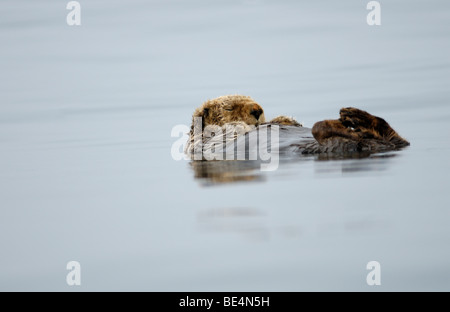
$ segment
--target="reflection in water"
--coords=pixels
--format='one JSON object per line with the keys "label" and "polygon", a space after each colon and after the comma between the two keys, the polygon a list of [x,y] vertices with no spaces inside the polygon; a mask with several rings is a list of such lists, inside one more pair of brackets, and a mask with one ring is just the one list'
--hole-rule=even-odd
{"label": "reflection in water", "polygon": [[[250,132],[237,138],[235,144],[220,145],[222,138],[218,139],[216,148],[220,146],[219,150],[231,148],[233,159],[248,159],[246,160],[210,161],[192,161],[190,164],[195,173],[195,177],[205,186],[217,184],[240,182],[258,182],[265,181],[267,175],[262,175],[261,164],[265,162],[260,152],[265,151],[270,157],[271,164],[278,164],[278,170],[283,170],[283,166],[297,162],[304,162],[312,159],[317,161],[315,168],[316,172],[327,173],[339,171],[343,173],[356,172],[364,172],[385,170],[391,158],[396,155],[396,151],[378,153],[369,151],[345,151],[341,150],[327,153],[305,153],[305,150],[312,149],[318,144],[313,137],[310,128],[289,126],[280,126],[275,135],[277,146],[274,152],[271,145],[272,141],[273,127],[259,128],[255,130],[257,140],[252,140],[248,137]],[[249,160],[250,151],[255,152],[258,160]],[[266,131],[271,133],[262,136]],[[237,149],[239,145],[243,149]],[[207,146],[207,150],[212,148]]]}
{"label": "reflection in water", "polygon": [[371,153],[368,151],[363,151],[361,152],[338,153],[328,153],[318,154],[317,156],[317,160],[322,161],[335,160],[356,159],[361,159],[370,157]]}
{"label": "reflection in water", "polygon": [[315,173],[327,174],[336,173],[336,172],[344,174],[345,173],[368,172],[385,171],[388,167],[392,159],[398,155],[394,153],[374,154],[356,153],[352,155],[346,155],[346,157],[338,156],[323,158],[325,157],[318,157],[315,166]]}
{"label": "reflection in water", "polygon": [[234,233],[251,240],[260,241],[266,241],[269,237],[269,229],[265,221],[266,221],[265,214],[260,210],[255,208],[239,207],[232,208],[216,208],[203,211],[198,214],[198,219],[200,230],[209,232],[230,233]]}
{"label": "reflection in water", "polygon": [[261,209],[246,207],[231,207],[229,208],[214,208],[202,211],[198,213],[198,223],[200,231],[219,233],[229,233],[236,234],[252,241],[268,241],[272,235],[280,235],[287,238],[294,238],[298,237],[303,233],[298,224],[275,227],[270,227],[268,224],[268,216]]}
{"label": "reflection in water", "polygon": [[[284,168],[289,168],[288,174],[295,174],[295,170],[292,172],[292,165],[313,161],[315,173],[323,174],[344,173],[368,172],[385,171],[388,167],[392,159],[398,155],[395,152],[371,154],[366,152],[360,152],[356,153],[336,154],[323,154],[312,156],[307,156],[285,157],[280,158],[278,170],[284,170]],[[270,174],[261,172],[261,161],[243,161],[235,160],[233,161],[193,161],[189,163],[194,172],[194,177],[204,186],[208,186],[239,182],[264,182]]]}
{"label": "reflection in water", "polygon": [[222,183],[245,182],[257,182],[265,180],[260,171],[261,163],[260,161],[239,161],[192,161],[190,164],[193,170],[194,170],[195,178],[200,180],[204,186],[214,184]]}
{"label": "reflection in water", "polygon": [[285,239],[301,239],[311,235],[318,235],[322,237],[334,237],[337,235],[356,234],[363,234],[368,232],[385,230],[390,227],[389,222],[380,218],[353,216],[343,222],[342,219],[322,220],[313,226],[302,224],[301,220],[293,220],[293,223],[275,226],[269,224],[270,216],[261,209],[250,207],[229,207],[227,208],[211,208],[200,211],[197,215],[197,224],[199,231],[204,232],[218,234],[230,234],[237,235],[247,240],[256,241],[267,241],[276,237],[281,237]]}
{"label": "reflection in water", "polygon": [[347,162],[342,164],[342,173],[349,172],[357,172],[380,171],[385,171],[388,167],[391,162],[391,159],[397,156],[397,154],[389,153],[391,154],[385,154],[371,155],[370,157],[356,161]]}

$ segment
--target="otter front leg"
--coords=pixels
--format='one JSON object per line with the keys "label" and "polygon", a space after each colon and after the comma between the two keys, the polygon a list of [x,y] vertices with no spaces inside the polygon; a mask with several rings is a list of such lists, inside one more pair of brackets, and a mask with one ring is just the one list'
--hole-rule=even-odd
{"label": "otter front leg", "polygon": [[327,139],[339,137],[356,141],[360,141],[361,137],[361,132],[357,132],[347,127],[339,120],[326,120],[315,123],[312,129],[312,133],[315,139],[321,144],[326,144]]}
{"label": "otter front leg", "polygon": [[353,128],[357,131],[361,131],[365,133],[373,138],[381,139],[383,138],[383,134],[390,126],[383,119],[379,118],[359,109],[351,107],[346,108],[342,108],[340,111],[340,119],[339,119],[344,126]]}

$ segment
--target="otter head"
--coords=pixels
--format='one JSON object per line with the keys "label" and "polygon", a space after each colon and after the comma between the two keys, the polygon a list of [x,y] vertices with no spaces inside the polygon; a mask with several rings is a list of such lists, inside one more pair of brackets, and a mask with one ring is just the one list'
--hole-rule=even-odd
{"label": "otter head", "polygon": [[[251,97],[239,95],[230,95],[226,96],[223,96],[207,101],[200,107],[196,109],[193,115],[193,118],[200,117],[202,118],[202,129],[209,125],[223,126],[228,123],[242,122],[250,126],[257,126],[265,121],[264,111],[260,105],[254,101]],[[192,125],[191,132],[193,129]]]}

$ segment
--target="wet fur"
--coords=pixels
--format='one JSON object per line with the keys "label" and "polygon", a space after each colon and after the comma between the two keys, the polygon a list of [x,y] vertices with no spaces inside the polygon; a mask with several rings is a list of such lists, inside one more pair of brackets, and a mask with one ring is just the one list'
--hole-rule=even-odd
{"label": "wet fur", "polygon": [[[240,134],[248,132],[260,124],[266,122],[265,118],[264,111],[260,105],[249,96],[237,95],[227,95],[206,101],[198,108],[194,111],[190,133],[189,143],[186,148],[185,153],[192,154],[196,145],[207,142],[211,137],[207,135],[203,135],[205,129],[215,129],[219,126],[224,133],[230,130],[225,126],[229,125],[238,126],[237,129],[244,130],[237,133],[234,137]],[[194,122],[196,117],[202,117],[201,133],[202,137],[195,137]]]}
{"label": "wet fur", "polygon": [[[315,123],[312,129],[312,134],[316,141],[301,147],[304,154],[330,153],[336,153],[360,151],[381,151],[392,150],[407,146],[409,142],[404,139],[383,119],[356,108],[349,107],[340,109],[340,118],[335,120],[326,120]],[[266,123],[264,111],[260,105],[249,96],[237,95],[226,95],[207,101],[194,111],[188,144],[185,150],[187,154],[192,154],[196,145],[200,143],[204,144],[212,141],[214,129],[220,128],[223,133],[228,133],[230,129],[228,125],[238,126],[239,132],[234,134],[233,138],[250,131],[262,124]],[[293,117],[279,116],[270,121],[269,124],[275,124],[302,127]],[[202,117],[202,123],[199,135],[194,135],[194,117]]]}

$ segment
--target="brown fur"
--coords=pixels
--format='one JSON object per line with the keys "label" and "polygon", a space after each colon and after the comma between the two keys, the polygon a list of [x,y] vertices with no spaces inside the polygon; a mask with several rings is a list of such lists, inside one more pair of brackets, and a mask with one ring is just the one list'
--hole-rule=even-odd
{"label": "brown fur", "polygon": [[[194,118],[198,117],[202,117],[201,133],[209,126],[215,126],[211,128],[221,127],[226,133],[225,125],[232,125],[237,126],[237,130],[241,129],[240,133],[235,134],[235,137],[251,130],[261,124],[266,122],[263,108],[254,100],[251,97],[242,95],[227,95],[206,101],[193,112],[189,143],[186,147],[186,151],[189,155],[199,143],[204,143],[211,138],[206,133],[200,137],[194,137]],[[285,121],[290,120],[292,124],[298,124],[295,120],[289,117],[285,117]]]}
{"label": "brown fur", "polygon": [[394,143],[400,147],[409,145],[409,142],[404,139],[383,119],[372,115],[367,112],[355,108],[349,107],[340,109],[340,120],[345,126],[354,128],[357,131],[361,132],[360,135],[363,139],[375,139]]}
{"label": "brown fur", "polygon": [[[193,115],[193,118],[197,117],[201,117],[203,122],[202,127],[203,128],[209,125],[214,125],[223,126],[228,123],[237,122],[243,122],[248,125],[252,125],[256,126],[265,122],[264,112],[261,106],[248,96],[238,95],[226,95],[228,96],[223,96],[204,102],[200,107],[196,109]],[[191,128],[191,134],[193,134],[194,118]]]}
{"label": "brown fur", "polygon": [[[202,117],[202,129],[209,125],[216,125],[221,127],[226,124],[235,123],[243,123],[250,126],[258,126],[258,125],[266,122],[264,112],[261,106],[249,96],[239,95],[227,95],[206,101],[194,111],[193,116],[190,135],[193,135],[194,129],[194,117]],[[294,118],[285,116],[278,116],[269,122],[287,125],[302,126]]]}

